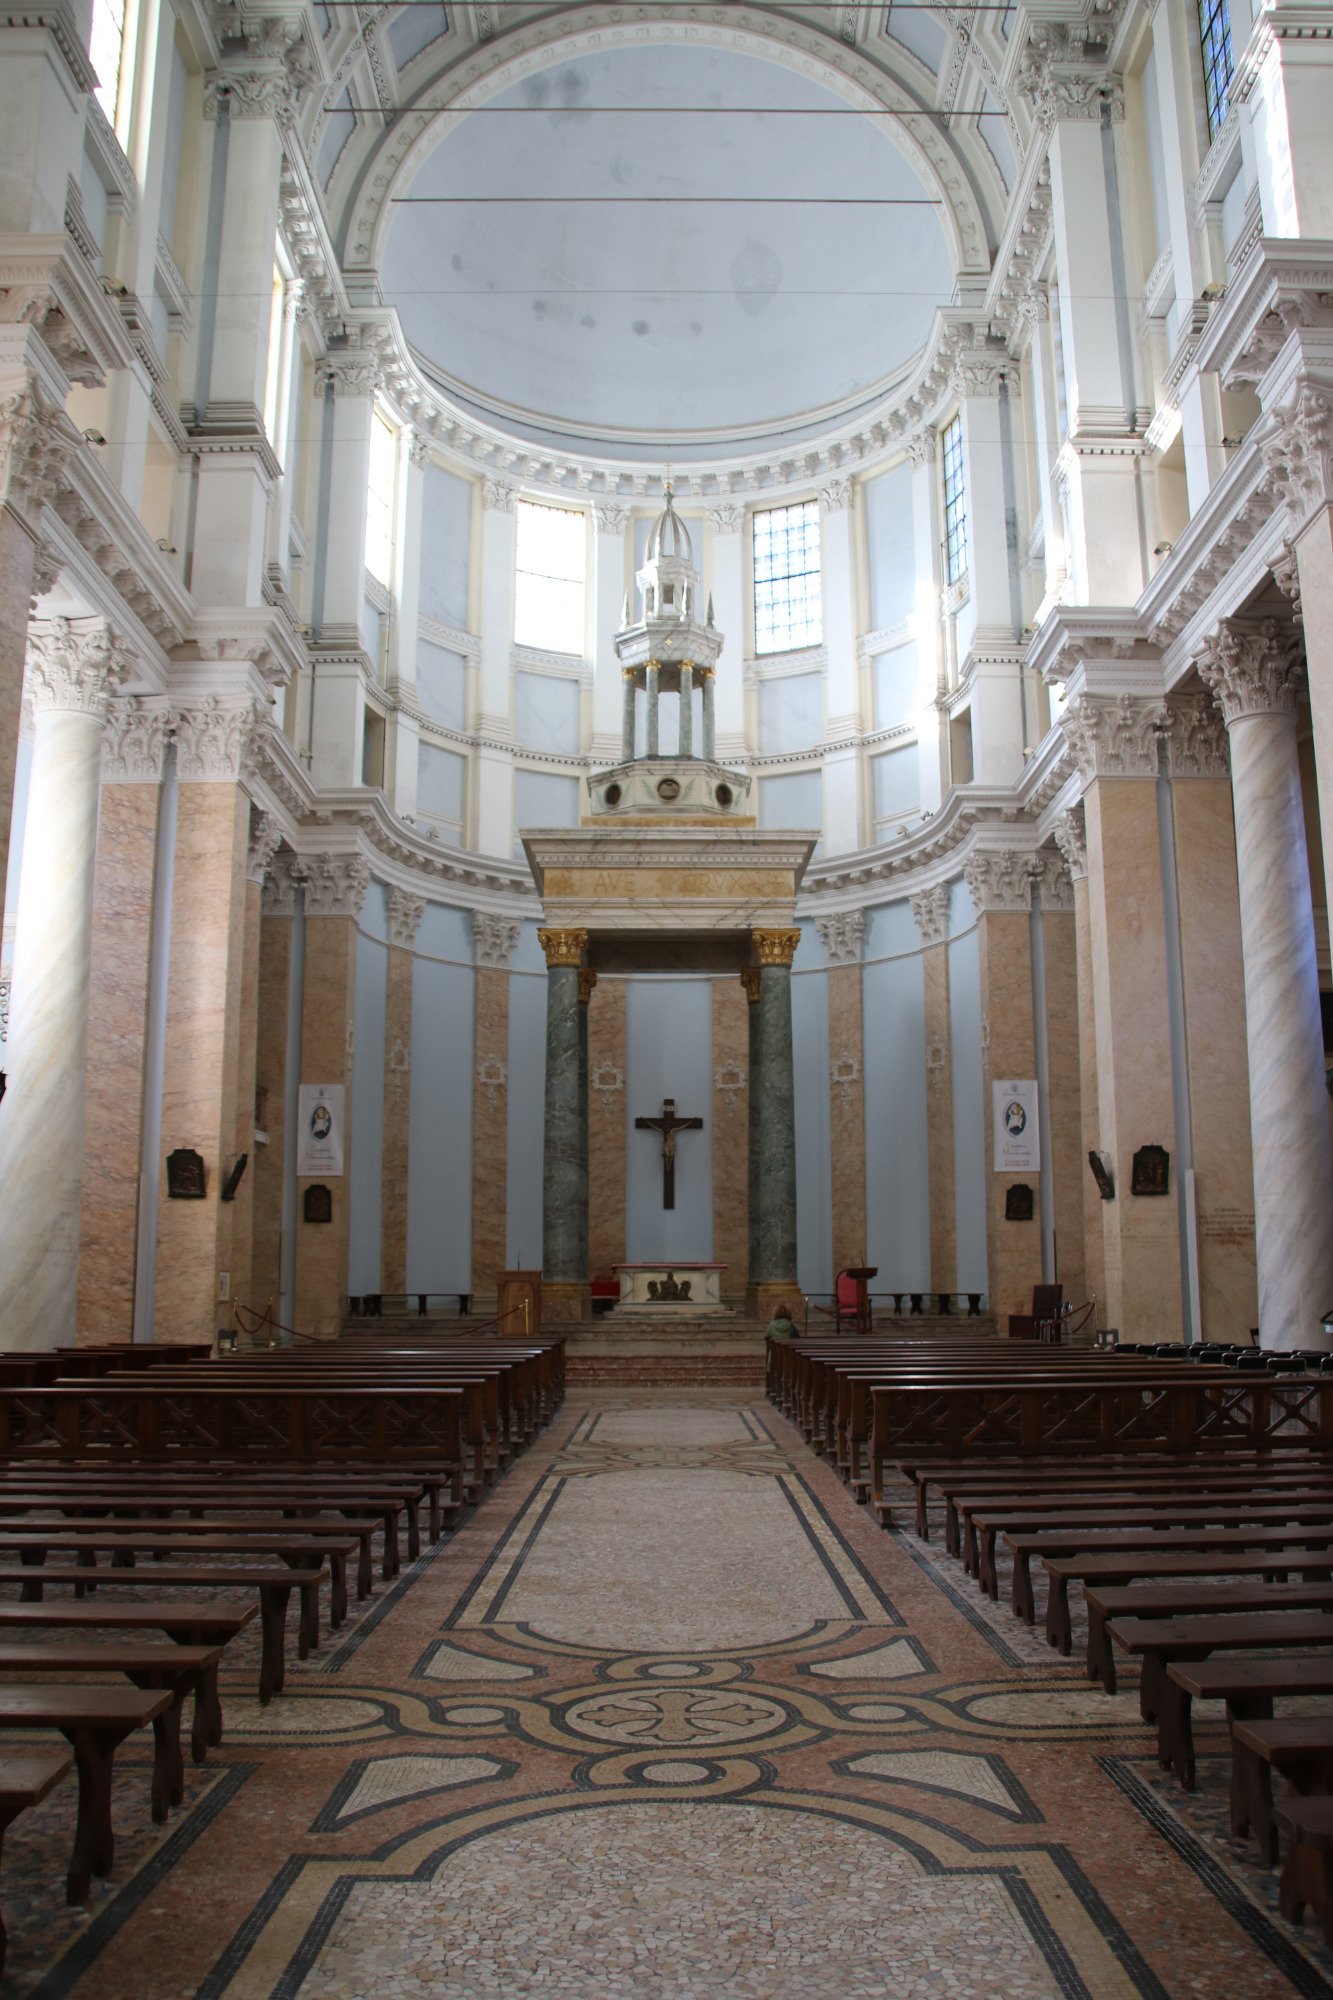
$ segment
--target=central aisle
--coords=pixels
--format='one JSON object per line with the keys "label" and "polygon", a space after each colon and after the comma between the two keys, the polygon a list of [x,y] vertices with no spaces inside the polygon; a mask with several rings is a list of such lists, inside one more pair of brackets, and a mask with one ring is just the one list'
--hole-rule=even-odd
{"label": "central aisle", "polygon": [[228,1801],[158,1863],[153,1881],[73,1989],[96,2000],[468,2000],[479,1994],[560,2000],[910,2000],[1118,2000],[1333,1992],[1329,1961],[1308,1937],[1300,1945],[1218,1861],[1214,1833],[1167,1811],[1132,1693],[1111,1700],[1001,1616],[986,1615],[914,1536],[883,1533],[770,1409],[659,1403],[640,1393],[566,1411],[448,1545],[416,1566],[344,1643],[290,1676],[289,1693],[265,1712],[226,1689]]}

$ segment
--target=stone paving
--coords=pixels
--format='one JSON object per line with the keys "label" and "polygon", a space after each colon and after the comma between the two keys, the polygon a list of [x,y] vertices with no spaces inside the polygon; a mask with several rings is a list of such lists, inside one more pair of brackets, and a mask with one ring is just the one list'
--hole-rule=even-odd
{"label": "stone paving", "polygon": [[117,1783],[118,1868],[85,1917],[64,1910],[60,1876],[74,1794],[68,1786],[10,1831],[0,1892],[11,1931],[11,1973],[0,1992],[57,2000],[459,2000],[476,1994],[559,2000],[944,2000],[1277,1999],[1295,1992],[1333,1997],[1333,1957],[1276,1914],[1273,1882],[1226,1833],[1216,1730],[1200,1730],[1202,1789],[1189,1801],[1157,1771],[1132,1684],[1110,1699],[1000,1610],[987,1609],[934,1537],[883,1532],[767,1406],[641,1390],[576,1399],[461,1528],[290,1675],[286,1694],[261,1710],[244,1657],[223,1678],[227,1734],[166,1829],[145,1823],[146,1752],[127,1745]]}

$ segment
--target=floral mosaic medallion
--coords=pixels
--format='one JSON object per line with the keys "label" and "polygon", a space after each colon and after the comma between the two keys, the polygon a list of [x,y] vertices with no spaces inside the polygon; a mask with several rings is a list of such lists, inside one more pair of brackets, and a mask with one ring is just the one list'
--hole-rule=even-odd
{"label": "floral mosaic medallion", "polygon": [[668,1748],[695,1746],[701,1749],[749,1741],[775,1733],[786,1727],[787,1715],[777,1702],[759,1697],[743,1689],[663,1688],[600,1695],[565,1709],[565,1722],[574,1731],[607,1742]]}

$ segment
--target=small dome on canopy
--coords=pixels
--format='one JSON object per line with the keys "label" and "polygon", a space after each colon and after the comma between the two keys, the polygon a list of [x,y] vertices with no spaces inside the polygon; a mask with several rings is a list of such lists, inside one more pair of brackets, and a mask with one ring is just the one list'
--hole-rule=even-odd
{"label": "small dome on canopy", "polygon": [[692,545],[687,529],[674,510],[672,488],[668,482],[665,489],[666,505],[653,527],[647,545],[646,562],[650,563],[662,559],[676,559],[692,566]]}

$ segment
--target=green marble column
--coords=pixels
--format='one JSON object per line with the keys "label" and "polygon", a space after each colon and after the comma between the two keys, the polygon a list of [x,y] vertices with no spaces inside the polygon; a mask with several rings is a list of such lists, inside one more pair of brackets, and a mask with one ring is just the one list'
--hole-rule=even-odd
{"label": "green marble column", "polygon": [[794,1293],[797,1261],[795,1135],[790,965],[800,937],[797,930],[765,930],[752,933],[759,970],[759,996],[755,1009],[754,1035],[757,1059],[751,1081],[751,1102],[756,1108],[751,1150],[754,1160],[753,1281],[763,1295],[769,1287],[786,1287]]}
{"label": "green marble column", "polygon": [[580,1150],[579,1173],[578,1224],[579,1231],[578,1268],[581,1275],[590,1275],[589,1248],[589,1004],[598,977],[595,971],[585,968],[578,971],[578,1048],[579,1082],[578,1094]]}
{"label": "green marble column", "polygon": [[759,1277],[756,1230],[758,1213],[759,1111],[759,1073],[760,1041],[759,1028],[760,968],[747,966],[740,975],[747,999],[748,1059],[748,1282],[753,1285]]}
{"label": "green marble column", "polygon": [[580,1286],[587,1280],[586,1077],[586,1013],[580,1002],[580,962],[588,936],[583,930],[543,930],[538,933],[548,966],[543,1193],[543,1280],[558,1287]]}

